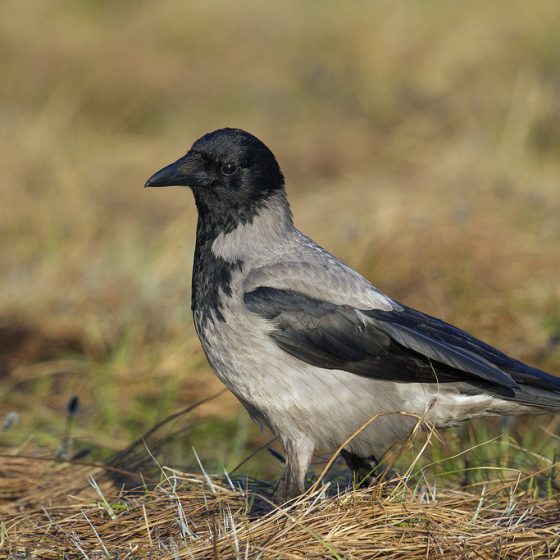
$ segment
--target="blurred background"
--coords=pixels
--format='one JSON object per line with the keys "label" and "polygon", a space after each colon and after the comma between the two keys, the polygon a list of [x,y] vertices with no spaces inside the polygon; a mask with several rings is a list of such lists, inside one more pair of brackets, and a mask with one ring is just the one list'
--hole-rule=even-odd
{"label": "blurred background", "polygon": [[[30,3],[6,0],[0,3],[0,169],[0,423],[0,445],[30,452],[43,445],[69,457],[86,449],[94,459],[105,459],[173,412],[217,392],[222,386],[211,372],[194,333],[190,310],[190,283],[196,215],[189,190],[143,190],[147,176],[180,156],[203,133],[226,126],[240,127],[257,135],[274,151],[284,171],[297,226],[400,301],[457,324],[519,358],[560,374],[560,3],[553,1],[530,2],[513,1],[454,3],[436,0],[362,2],[139,1],[63,0]],[[258,431],[228,392],[194,410],[183,422],[184,437],[166,459],[177,464],[193,464],[192,445],[206,464],[230,469],[271,437]],[[515,422],[509,441],[528,446],[549,458],[557,444],[555,419],[548,417]],[[440,454],[501,433],[496,422],[479,422],[444,437]],[[277,459],[263,451],[243,466],[244,472],[269,478],[278,472]],[[79,412],[73,419],[71,443],[63,443],[69,400],[79,396]]]}

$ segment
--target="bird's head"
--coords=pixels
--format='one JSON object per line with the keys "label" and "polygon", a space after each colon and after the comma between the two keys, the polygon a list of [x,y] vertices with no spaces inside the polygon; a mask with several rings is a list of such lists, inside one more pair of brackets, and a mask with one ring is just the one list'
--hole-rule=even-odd
{"label": "bird's head", "polygon": [[213,214],[241,212],[244,216],[254,212],[275,193],[284,189],[284,179],[279,166],[272,152],[256,137],[240,129],[224,128],[207,134],[196,141],[186,155],[152,175],[145,184],[146,187],[187,186],[192,188],[200,212]]}

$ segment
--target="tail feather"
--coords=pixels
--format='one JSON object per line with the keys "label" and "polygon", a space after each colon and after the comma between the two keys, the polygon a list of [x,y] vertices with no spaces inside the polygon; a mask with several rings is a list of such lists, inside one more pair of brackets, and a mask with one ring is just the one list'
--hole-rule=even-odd
{"label": "tail feather", "polygon": [[521,385],[520,390],[516,390],[513,400],[518,403],[556,413],[560,412],[560,392],[557,392],[528,385]]}
{"label": "tail feather", "polygon": [[519,385],[519,389],[514,391],[515,395],[514,400],[520,403],[547,410],[558,412],[560,408],[560,377],[548,373],[518,361],[514,361],[514,367],[505,369]]}

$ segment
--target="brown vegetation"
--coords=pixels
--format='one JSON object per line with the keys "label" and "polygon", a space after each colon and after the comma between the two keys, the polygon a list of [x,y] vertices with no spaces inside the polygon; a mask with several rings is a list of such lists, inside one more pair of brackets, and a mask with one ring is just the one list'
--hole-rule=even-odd
{"label": "brown vegetation", "polygon": [[[107,482],[103,469],[4,455],[0,455],[0,466],[6,477],[0,486],[3,545],[11,558],[119,558],[123,559],[236,558],[322,558],[443,559],[458,558],[497,559],[556,558],[560,553],[560,516],[558,498],[545,498],[520,489],[519,483],[497,483],[461,490],[410,489],[403,483],[393,487],[378,487],[372,490],[353,490],[336,497],[324,498],[324,487],[309,494],[290,505],[256,516],[256,503],[267,499],[258,497],[263,488],[253,484],[250,494],[225,481],[163,468],[161,482],[152,489],[142,488],[136,493],[121,492]],[[26,481],[25,487],[8,485],[20,483]]]}

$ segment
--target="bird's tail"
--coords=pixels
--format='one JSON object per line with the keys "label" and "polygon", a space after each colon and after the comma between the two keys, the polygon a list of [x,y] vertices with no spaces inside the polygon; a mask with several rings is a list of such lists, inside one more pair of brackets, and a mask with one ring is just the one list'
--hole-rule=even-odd
{"label": "bird's tail", "polygon": [[513,378],[519,385],[519,389],[514,390],[515,395],[514,400],[519,403],[546,410],[553,411],[557,413],[560,411],[560,377],[553,375],[532,367],[523,364],[523,367],[509,372]]}

